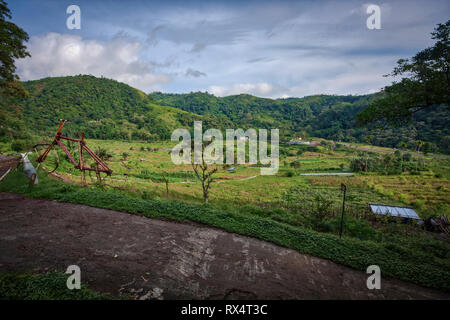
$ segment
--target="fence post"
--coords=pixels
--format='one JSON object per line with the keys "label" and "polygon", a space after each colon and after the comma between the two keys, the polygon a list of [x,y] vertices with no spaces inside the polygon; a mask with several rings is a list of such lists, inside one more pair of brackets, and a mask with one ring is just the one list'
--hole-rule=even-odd
{"label": "fence post", "polygon": [[342,210],[340,226],[340,238],[342,238],[343,228],[344,213],[345,209],[346,190],[346,186],[342,183],[341,184],[341,191],[343,191],[343,199]]}

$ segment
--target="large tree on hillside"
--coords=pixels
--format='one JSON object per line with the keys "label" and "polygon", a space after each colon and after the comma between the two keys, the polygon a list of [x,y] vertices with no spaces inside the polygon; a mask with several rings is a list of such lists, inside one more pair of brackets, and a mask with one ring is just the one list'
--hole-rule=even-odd
{"label": "large tree on hillside", "polygon": [[15,74],[16,68],[14,63],[16,58],[24,58],[31,55],[26,51],[26,47],[24,44],[29,38],[27,33],[15,24],[6,20],[11,18],[11,13],[4,0],[0,0],[0,63],[0,96],[22,96],[26,94],[25,90],[18,80],[20,78]]}
{"label": "large tree on hillside", "polygon": [[405,76],[398,82],[393,82],[393,84],[384,88],[381,93],[379,98],[374,100],[364,111],[357,115],[357,119],[360,124],[366,124],[374,122],[385,124],[400,124],[411,120],[414,113],[421,110],[437,105],[445,105],[449,108],[449,97],[450,83],[449,79],[450,59],[449,37],[450,25],[450,20],[443,24],[439,24],[432,33],[432,39],[436,40],[434,46],[425,49],[419,52],[413,57],[409,59],[400,59],[397,64],[392,73],[385,76]]}

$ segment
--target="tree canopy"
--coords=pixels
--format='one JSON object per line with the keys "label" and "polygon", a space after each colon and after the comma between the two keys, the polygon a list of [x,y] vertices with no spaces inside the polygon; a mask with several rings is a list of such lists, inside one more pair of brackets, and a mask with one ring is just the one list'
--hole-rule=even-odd
{"label": "tree canopy", "polygon": [[22,96],[26,94],[26,92],[20,82],[16,81],[20,78],[15,74],[16,68],[15,63],[15,59],[24,58],[31,55],[27,51],[24,43],[28,41],[29,38],[27,33],[15,24],[6,19],[11,19],[11,13],[4,0],[0,0],[0,63],[0,96]]}
{"label": "tree canopy", "polygon": [[450,83],[449,79],[450,59],[449,37],[450,25],[450,20],[443,24],[439,24],[431,34],[433,39],[436,40],[434,46],[425,49],[419,52],[413,57],[409,59],[400,59],[393,71],[389,76],[405,76],[398,82],[394,81],[392,85],[387,86],[383,89],[379,99],[375,99],[366,109],[357,116],[359,123],[364,125],[370,123],[377,122],[380,124],[401,124],[411,120],[413,115],[418,112],[425,109],[431,108],[437,105],[444,105],[449,109],[449,93]]}
{"label": "tree canopy", "polygon": [[168,139],[174,129],[182,127],[192,129],[194,120],[202,120],[204,128],[215,128],[223,130],[229,128],[280,128],[280,137],[285,140],[298,136],[305,138],[309,136],[349,142],[366,142],[369,136],[371,144],[397,148],[403,141],[410,148],[415,148],[415,141],[420,140],[432,143],[432,151],[436,151],[437,146],[441,152],[450,152],[450,114],[443,104],[414,113],[414,122],[405,127],[370,131],[366,128],[355,126],[355,116],[366,108],[377,95],[347,96],[318,95],[301,98],[275,99],[265,99],[247,95],[216,97],[207,93],[173,94],[153,93],[148,96],[144,93],[125,84],[113,80],[84,75],[76,76],[48,78],[21,83],[29,93],[29,97],[25,99],[16,99],[12,103],[0,108],[0,143],[16,139],[27,139],[27,133],[38,136],[53,136],[59,117],[71,120],[64,128],[64,133],[72,136],[81,130],[90,138],[129,140],[127,139],[148,140]]}

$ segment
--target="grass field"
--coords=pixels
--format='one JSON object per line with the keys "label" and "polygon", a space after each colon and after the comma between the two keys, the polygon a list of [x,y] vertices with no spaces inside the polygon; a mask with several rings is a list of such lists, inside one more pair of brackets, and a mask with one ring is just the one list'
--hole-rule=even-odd
{"label": "grass field", "polygon": [[[342,240],[332,232],[317,232],[296,222],[297,215],[281,210],[264,210],[249,206],[241,207],[240,211],[222,209],[210,204],[189,203],[185,201],[175,200],[142,199],[137,193],[114,190],[105,191],[99,186],[84,187],[76,184],[69,184],[49,178],[41,174],[41,183],[31,188],[27,184],[27,180],[21,172],[12,172],[0,185],[0,191],[5,191],[25,194],[31,197],[51,199],[66,202],[83,204],[137,214],[152,218],[166,218],[183,221],[190,220],[229,231],[265,240],[315,256],[325,258],[356,269],[364,270],[370,265],[375,264],[379,266],[385,275],[450,292],[450,279],[448,272],[450,265],[450,244],[423,233],[415,231],[411,226],[400,224],[388,224],[384,228],[374,229],[366,221],[346,217],[344,236]],[[330,220],[330,225],[337,226],[336,221]]]}
{"label": "grass field", "polygon": [[[93,150],[104,149],[110,156],[108,162],[114,173],[100,184],[88,178],[89,186],[81,186],[79,172],[67,161],[62,161],[58,171],[65,179],[77,183],[68,183],[49,178],[43,172],[39,172],[40,184],[30,189],[22,172],[11,173],[0,185],[0,191],[24,193],[32,197],[53,199],[66,202],[79,203],[138,214],[152,218],[163,217],[178,220],[190,220],[268,241],[312,255],[329,259],[354,268],[364,270],[369,264],[378,264],[386,275],[450,292],[450,243],[437,234],[426,232],[412,224],[390,223],[385,219],[374,219],[366,210],[368,203],[378,203],[413,206],[422,218],[449,213],[450,166],[448,157],[421,157],[427,164],[427,169],[414,174],[407,172],[395,175],[386,175],[373,172],[356,173],[351,176],[302,176],[301,173],[322,172],[348,172],[351,159],[358,156],[358,152],[343,146],[332,150],[322,146],[313,152],[299,153],[296,146],[282,146],[279,172],[273,176],[260,176],[260,168],[237,164],[235,172],[229,172],[228,167],[220,166],[210,193],[210,203],[203,205],[200,181],[196,180],[190,165],[175,166],[171,161],[170,148],[175,144],[171,142],[152,143],[88,140],[88,144]],[[343,239],[339,239],[340,213],[342,203],[341,182],[348,186]],[[162,177],[163,172],[170,178],[168,197]],[[301,165],[294,169],[290,164],[295,161]]]}
{"label": "grass field", "polygon": [[[348,204],[362,205],[370,202],[412,206],[417,210],[420,216],[425,218],[431,215],[450,215],[450,156],[443,159],[425,158],[430,169],[418,175],[405,174],[399,175],[359,174],[351,176],[302,176],[301,173],[322,172],[327,173],[349,171],[349,160],[356,156],[356,152],[346,148],[334,151],[322,149],[318,152],[306,152],[297,157],[296,146],[287,146],[284,156],[280,160],[280,168],[278,174],[273,176],[260,176],[260,168],[243,165],[235,165],[236,171],[229,172],[228,167],[220,166],[210,193],[210,201],[216,205],[235,206],[250,204],[261,207],[278,207],[284,193],[292,188],[301,187],[306,194],[311,190],[318,189],[325,190],[336,199],[342,198],[339,189],[341,182],[346,184],[350,195]],[[201,183],[194,176],[191,165],[176,165],[171,162],[170,149],[175,143],[170,142],[148,143],[90,140],[88,142],[92,149],[104,148],[112,155],[108,162],[114,173],[111,179],[106,179],[109,185],[135,191],[147,197],[166,198],[166,187],[161,175],[164,171],[169,178],[169,198],[198,202],[202,201]],[[79,172],[67,161],[62,163],[58,173],[76,181],[80,181]],[[293,169],[289,165],[293,160],[298,160],[300,168]]]}

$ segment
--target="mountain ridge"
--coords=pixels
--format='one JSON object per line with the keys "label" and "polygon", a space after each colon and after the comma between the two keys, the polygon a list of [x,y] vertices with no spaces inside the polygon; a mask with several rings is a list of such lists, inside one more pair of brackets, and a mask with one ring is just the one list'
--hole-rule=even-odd
{"label": "mountain ridge", "polygon": [[438,106],[416,113],[411,123],[399,128],[388,127],[381,129],[374,126],[370,127],[359,127],[356,122],[355,116],[365,109],[373,99],[377,98],[380,93],[364,95],[314,95],[301,98],[281,98],[275,99],[255,97],[245,94],[222,97],[217,97],[206,92],[193,92],[186,94],[169,94],[158,92],[148,94],[151,100],[158,104],[171,106],[187,111],[203,115],[217,116],[231,121],[244,127],[258,127],[267,128],[271,126],[280,128],[280,136],[289,137],[300,136],[304,137],[313,136],[338,141],[357,142],[364,143],[369,142],[376,145],[391,147],[398,147],[404,142],[411,148],[415,147],[416,140],[422,140],[432,143],[432,149],[450,153],[450,130],[447,125],[450,121],[450,115],[446,107]]}
{"label": "mountain ridge", "polygon": [[360,95],[315,95],[298,98],[293,97],[274,99],[257,97],[247,94],[218,97],[206,92],[193,92],[184,94],[155,92],[147,94],[126,84],[111,79],[95,77],[91,75],[77,75],[79,76],[52,77],[23,82],[24,87],[29,91],[29,97],[12,103],[0,102],[0,141],[10,141],[16,139],[27,139],[30,135],[50,136],[54,134],[59,118],[70,119],[64,130],[71,135],[83,130],[87,137],[100,139],[143,140],[148,141],[168,139],[174,129],[182,127],[192,130],[194,120],[203,121],[205,128],[280,128],[280,138],[289,139],[296,136],[309,137],[318,137],[337,141],[358,142],[370,142],[377,145],[395,147],[404,142],[413,147],[417,139],[428,141],[444,152],[450,152],[450,130],[447,125],[450,121],[449,112],[438,106],[416,114],[414,123],[402,128],[389,128],[385,130],[363,128],[356,125],[355,116],[367,107],[370,102],[378,94]]}

